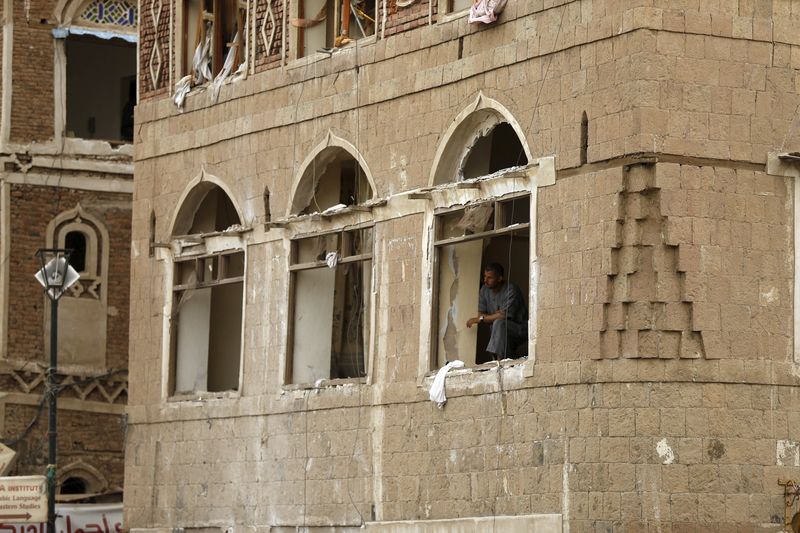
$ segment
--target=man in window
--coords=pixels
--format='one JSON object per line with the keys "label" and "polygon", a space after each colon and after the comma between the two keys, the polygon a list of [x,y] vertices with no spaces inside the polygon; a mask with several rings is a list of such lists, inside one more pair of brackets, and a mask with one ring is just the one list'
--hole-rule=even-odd
{"label": "man in window", "polygon": [[491,336],[486,350],[496,359],[513,358],[515,348],[527,341],[527,311],[523,294],[517,285],[504,279],[504,267],[497,263],[491,263],[484,268],[483,281],[479,294],[479,315],[469,319],[466,325],[470,328],[475,325],[482,324],[491,324]]}

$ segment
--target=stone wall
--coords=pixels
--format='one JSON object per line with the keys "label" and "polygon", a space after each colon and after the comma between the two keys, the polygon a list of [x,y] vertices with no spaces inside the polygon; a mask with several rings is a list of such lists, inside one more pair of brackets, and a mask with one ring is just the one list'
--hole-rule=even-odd
{"label": "stone wall", "polygon": [[[793,114],[799,101],[791,61],[793,45],[780,20],[795,17],[783,2],[662,4],[577,1],[509,5],[497,26],[471,29],[464,19],[438,22],[336,52],[327,60],[261,73],[223,87],[218,104],[190,96],[183,115],[165,98],[140,105],[133,231],[134,249],[146,249],[151,211],[156,214],[155,241],[168,243],[176,209],[192,185],[211,177],[226,186],[248,229],[241,384],[238,392],[184,401],[168,397],[169,322],[165,317],[172,251],[134,255],[131,318],[132,382],[126,480],[126,523],[133,529],[295,526],[355,527],[388,521],[559,514],[570,531],[777,530],[783,518],[783,490],[776,482],[800,475],[796,432],[798,375],[793,352],[793,217],[789,179],[766,174],[767,151],[798,150]],[[478,109],[490,98],[512,116],[534,158],[555,154],[555,184],[533,183],[535,247],[530,251],[534,325],[528,361],[452,374],[447,381],[448,404],[440,411],[429,400],[432,261],[430,200],[404,198],[401,194],[433,184],[434,164],[454,119],[465,110]],[[293,191],[309,154],[335,136],[355,146],[386,205],[338,219],[375,222],[372,342],[366,381],[304,389],[284,383],[290,310],[289,241],[295,235],[337,227],[336,219],[286,221]],[[581,161],[582,113],[588,117],[586,161]],[[272,225],[265,225],[264,188],[268,189]]]}

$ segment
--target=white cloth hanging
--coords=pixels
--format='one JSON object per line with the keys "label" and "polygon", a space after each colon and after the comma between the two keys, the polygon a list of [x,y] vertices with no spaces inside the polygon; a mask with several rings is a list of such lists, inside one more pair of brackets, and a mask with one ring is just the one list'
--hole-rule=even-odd
{"label": "white cloth hanging", "polygon": [[440,409],[443,407],[447,400],[445,393],[445,380],[447,372],[452,368],[463,368],[465,365],[463,361],[457,360],[449,362],[438,371],[435,377],[429,392],[429,397],[431,401],[435,402]]}
{"label": "white cloth hanging", "polygon": [[476,0],[470,8],[469,17],[469,23],[476,23],[478,22],[488,24],[497,20],[497,16],[501,13],[505,6],[507,0]]}

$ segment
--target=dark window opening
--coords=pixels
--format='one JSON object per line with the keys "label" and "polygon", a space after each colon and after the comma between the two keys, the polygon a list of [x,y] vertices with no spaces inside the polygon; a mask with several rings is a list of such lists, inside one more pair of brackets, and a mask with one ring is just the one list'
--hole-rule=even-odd
{"label": "dark window opening", "polygon": [[580,164],[582,165],[587,163],[588,159],[588,146],[589,142],[588,119],[587,113],[584,111],[582,115],[581,124],[580,154]]}
{"label": "dark window opening", "polygon": [[195,213],[194,221],[189,231],[189,234],[220,232],[225,230],[240,223],[237,211],[229,197],[220,188],[215,186],[208,192]]}
{"label": "dark window opening", "polygon": [[85,234],[79,231],[71,231],[66,234],[64,247],[72,251],[69,261],[72,267],[78,272],[84,272],[86,269],[87,239]]}
{"label": "dark window opening", "polygon": [[309,55],[326,48],[339,47],[353,40],[373,35],[375,31],[375,22],[376,4],[375,0],[298,0],[298,18],[291,21],[292,25],[298,28],[298,57]]}
{"label": "dark window opening", "polygon": [[269,188],[265,187],[263,195],[264,208],[265,212],[264,217],[264,222],[267,223],[271,221],[270,195]]}
{"label": "dark window opening", "polygon": [[360,204],[372,198],[372,189],[360,165],[348,152],[340,148],[331,148],[321,152],[306,170],[295,195],[292,212],[300,214],[306,214],[323,211],[338,204],[347,206]]}
{"label": "dark window opening", "polygon": [[66,495],[88,494],[88,483],[83,479],[76,477],[69,477],[61,483],[60,490],[60,494]]}
{"label": "dark window opening", "polygon": [[[193,73],[195,53],[198,47],[203,50],[205,42],[209,39],[210,45],[201,62],[206,62],[212,76],[216,76],[222,69],[229,53],[234,53],[231,73],[235,72],[246,57],[245,45],[246,39],[245,31],[240,34],[239,28],[247,28],[247,5],[241,0],[184,0],[183,32],[184,54],[183,60],[184,74]],[[195,78],[194,82],[201,83],[207,80]]]}
{"label": "dark window opening", "polygon": [[463,167],[463,179],[471,179],[491,174],[502,169],[529,164],[520,140],[512,126],[506,122],[497,125],[486,135],[478,139],[470,150]]}
{"label": "dark window opening", "polygon": [[149,224],[149,256],[152,257],[154,256],[156,237],[156,217],[155,212],[151,209]]}
{"label": "dark window opening", "polygon": [[66,94],[66,136],[79,138],[129,142],[133,141],[133,112],[135,103],[136,45],[119,39],[101,39],[96,37],[71,35],[66,40],[67,73]]}

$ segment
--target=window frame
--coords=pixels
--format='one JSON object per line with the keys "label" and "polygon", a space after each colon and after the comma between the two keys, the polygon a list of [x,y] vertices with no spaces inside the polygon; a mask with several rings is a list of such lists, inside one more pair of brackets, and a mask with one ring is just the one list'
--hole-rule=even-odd
{"label": "window frame", "polygon": [[[188,75],[192,76],[192,86],[203,85],[209,81],[200,81],[194,78],[194,70],[191,60],[198,45],[203,42],[207,34],[205,22],[210,22],[212,35],[210,54],[211,63],[210,68],[212,79],[217,77],[223,68],[228,49],[233,46],[237,47],[233,65],[229,77],[244,63],[248,60],[250,16],[250,9],[249,0],[181,0],[179,4],[180,10],[178,17],[180,23],[179,40],[179,78]],[[229,42],[222,43],[222,27],[229,18],[235,21],[236,28],[241,32],[239,43]],[[190,27],[189,15],[190,11],[189,5],[196,2],[198,6],[197,24],[195,28]],[[211,11],[206,9],[210,3]]]}
{"label": "window frame", "polygon": [[[354,0],[327,0],[335,2],[332,10],[326,8],[326,17],[318,23],[326,25],[325,42],[320,49],[308,51],[306,50],[305,37],[306,28],[289,24],[291,42],[295,44],[290,51],[294,59],[308,58],[319,54],[321,49],[330,48],[335,48],[335,41],[339,36],[345,34],[341,30],[337,36],[337,31],[341,26],[341,15],[343,6],[346,1],[352,18],[358,19],[352,6]],[[348,36],[352,42],[368,39],[375,39],[378,31],[378,16],[380,4],[378,0],[367,0],[373,4],[373,29],[371,34],[364,36],[358,23],[354,25],[348,21]],[[308,17],[313,17],[315,13],[305,14],[305,0],[299,0],[291,4],[292,19],[304,19]],[[328,15],[331,11],[335,20],[331,30],[328,26]],[[354,30],[363,35],[359,37],[353,37]],[[328,35],[328,31],[332,31],[332,35]]]}
{"label": "window frame", "polygon": [[[96,24],[82,18],[83,11],[87,6],[83,0],[76,0],[62,12],[59,26],[51,30],[55,50],[53,96],[55,102],[53,116],[54,142],[62,147],[64,153],[90,153],[97,156],[98,150],[107,153],[115,153],[118,149],[132,150],[133,141],[109,139],[90,139],[67,136],[67,78],[68,74],[67,55],[67,40],[70,35],[95,37],[100,36],[107,38],[110,34],[113,39],[120,39],[138,47],[138,24],[132,27],[125,27],[112,24]],[[138,101],[140,88],[136,84],[136,100]],[[137,72],[135,68],[131,75],[136,77]],[[141,12],[137,10],[137,15],[141,18]]]}
{"label": "window frame", "polygon": [[[336,251],[341,251],[342,243],[341,236],[348,232],[368,229],[372,231],[371,245],[368,253],[344,256],[338,259],[337,265],[356,263],[363,265],[369,263],[368,268],[373,269],[375,262],[375,223],[371,220],[329,229],[297,234],[289,239],[288,270],[289,275],[287,316],[286,355],[282,379],[284,388],[306,388],[317,384],[332,385],[347,383],[368,383],[372,351],[371,341],[365,343],[363,356],[364,375],[350,378],[321,378],[317,383],[295,382],[293,378],[295,361],[294,344],[296,330],[295,315],[297,300],[298,273],[323,268],[329,268],[324,260],[298,263],[299,242],[306,239],[334,235],[340,235]],[[373,326],[370,314],[374,308],[374,273],[370,272],[370,291],[364,300],[363,309],[369,312],[364,313],[362,328],[367,328],[371,339]]]}
{"label": "window frame", "polygon": [[[495,197],[480,198],[461,204],[433,209],[433,219],[431,245],[432,255],[430,320],[428,366],[427,371],[431,372],[440,368],[438,348],[439,340],[439,320],[440,306],[439,293],[441,260],[440,256],[442,248],[462,243],[507,235],[527,230],[530,242],[530,231],[535,231],[535,227],[531,222],[531,203],[535,201],[535,196],[531,190],[524,191],[514,191]],[[458,237],[438,238],[442,227],[441,219],[445,216],[460,212],[466,212],[467,209],[489,204],[493,204],[493,229]],[[529,203],[528,222],[520,223],[513,223],[498,227],[497,206],[515,201],[520,199],[527,199]],[[479,368],[485,365],[493,366],[494,362],[475,364],[469,368]],[[529,308],[534,303],[530,297],[531,292],[530,287],[526,295]],[[511,364],[517,364],[525,360],[514,360]],[[530,254],[528,276],[530,284]],[[529,322],[532,314],[529,312]]]}
{"label": "window frame", "polygon": [[[184,254],[176,254],[171,261],[170,297],[170,307],[168,317],[168,329],[169,341],[167,391],[167,398],[173,400],[179,400],[204,396],[220,396],[240,393],[242,386],[244,339],[243,335],[245,322],[245,316],[244,312],[247,264],[247,255],[245,247],[232,247],[219,250],[198,252],[190,251]],[[241,283],[241,302],[242,308],[240,329],[239,358],[239,368],[236,388],[219,391],[209,391],[207,381],[205,390],[181,391],[176,390],[179,358],[178,347],[179,303],[179,295],[191,290],[212,288]],[[195,273],[201,272],[201,261],[211,258],[219,259],[240,254],[242,258],[242,275],[209,281],[199,281],[193,284],[185,283],[179,283],[178,274],[181,264],[195,262]],[[220,235],[216,232],[198,235],[203,239]],[[206,360],[206,368],[210,367],[210,353]],[[209,324],[208,335],[210,344],[211,328]],[[182,237],[175,237],[179,241]]]}

